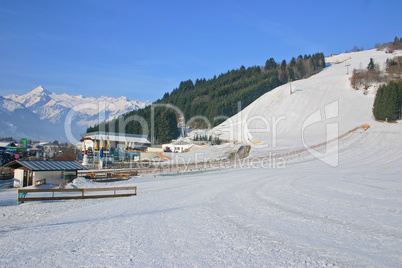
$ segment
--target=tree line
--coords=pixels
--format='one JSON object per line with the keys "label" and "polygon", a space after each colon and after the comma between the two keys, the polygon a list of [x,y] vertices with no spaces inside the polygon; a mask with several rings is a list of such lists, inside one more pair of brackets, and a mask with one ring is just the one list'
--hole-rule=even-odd
{"label": "tree line", "polygon": [[[213,127],[221,123],[226,119],[236,114],[239,108],[244,108],[262,95],[279,86],[293,80],[306,78],[321,71],[325,66],[325,58],[323,53],[293,57],[288,64],[285,59],[279,63],[272,58],[268,59],[263,66],[254,66],[247,68],[242,66],[238,69],[234,69],[209,79],[201,79],[182,81],[179,86],[171,92],[167,92],[151,106],[127,113],[114,120],[87,128],[87,132],[100,131],[98,130],[140,134],[144,132],[144,123],[151,127],[152,112],[154,116],[155,136],[158,142],[163,143],[178,137],[177,125],[180,116],[174,109],[163,107],[169,104],[179,108],[183,114],[185,121],[194,118],[188,125],[193,128],[204,128]],[[139,121],[140,116],[146,122]],[[138,120],[127,120],[131,117]],[[119,127],[123,122],[124,126]]]}

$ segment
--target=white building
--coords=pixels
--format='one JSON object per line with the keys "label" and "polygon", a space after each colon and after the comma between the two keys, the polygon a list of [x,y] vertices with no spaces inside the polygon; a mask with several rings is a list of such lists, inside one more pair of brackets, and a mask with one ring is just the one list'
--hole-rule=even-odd
{"label": "white building", "polygon": [[101,146],[105,150],[112,149],[110,150],[121,149],[125,149],[145,151],[151,144],[146,135],[132,134],[117,133],[109,132],[99,132],[93,132],[82,134],[82,150],[89,150],[90,147],[93,150],[100,150]]}
{"label": "white building", "polygon": [[162,147],[164,151],[169,151],[176,153],[182,153],[194,146],[194,144],[181,141],[173,141],[172,143],[168,144],[163,144]]}

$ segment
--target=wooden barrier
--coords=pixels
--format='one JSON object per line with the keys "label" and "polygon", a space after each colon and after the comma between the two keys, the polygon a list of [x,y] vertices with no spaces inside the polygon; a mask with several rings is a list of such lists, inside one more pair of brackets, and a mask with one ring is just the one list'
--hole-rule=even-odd
{"label": "wooden barrier", "polygon": [[100,178],[109,177],[113,174],[111,173],[123,173],[132,176],[138,176],[138,172],[137,169],[115,169],[111,170],[99,170],[85,171],[79,170],[78,173],[78,177],[83,176],[81,177],[86,177],[90,179],[95,179]]}
{"label": "wooden barrier", "polygon": [[96,177],[96,173],[92,172],[90,172],[85,175],[90,177],[90,179],[94,179]]}
{"label": "wooden barrier", "polygon": [[0,173],[0,180],[4,180],[11,179],[14,177],[14,173],[12,172],[10,173]]}
{"label": "wooden barrier", "polygon": [[112,176],[122,177],[137,176],[138,176],[138,172],[137,170],[134,170],[126,172],[121,172],[111,173]]}
{"label": "wooden barrier", "polygon": [[59,189],[60,189],[66,185],[73,180],[69,179],[66,179],[68,180],[62,180],[59,184]]}
{"label": "wooden barrier", "polygon": [[165,160],[169,161],[169,157],[166,156],[161,153],[158,153],[158,157]]}
{"label": "wooden barrier", "polygon": [[129,179],[130,178],[120,177],[102,177],[100,178],[96,178],[91,181],[96,182],[109,182],[124,181]]}
{"label": "wooden barrier", "polygon": [[[58,188],[50,189],[18,189],[18,204],[22,203],[26,201],[47,201],[60,200],[83,199],[103,198],[116,197],[121,197],[137,195],[137,186],[128,186],[126,187],[121,187],[99,188],[63,189],[56,189]],[[26,197],[28,193],[52,193],[52,196],[44,196]],[[104,191],[113,191],[113,194],[98,194],[86,195],[86,193],[93,192],[100,192]],[[117,191],[133,191],[135,192],[117,194]],[[55,193],[69,194],[67,195],[55,196]]]}
{"label": "wooden barrier", "polygon": [[35,181],[35,187],[38,186],[46,184],[46,179],[43,179]]}

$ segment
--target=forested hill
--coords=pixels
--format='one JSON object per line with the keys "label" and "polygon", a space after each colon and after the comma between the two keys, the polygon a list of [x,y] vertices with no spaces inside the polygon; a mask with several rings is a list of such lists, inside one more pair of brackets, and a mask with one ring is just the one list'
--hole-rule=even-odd
{"label": "forested hill", "polygon": [[[279,64],[272,58],[266,61],[265,66],[257,66],[246,68],[243,66],[236,70],[232,70],[208,80],[204,79],[198,79],[194,82],[190,80],[181,82],[178,88],[174,89],[171,93],[165,93],[162,99],[157,100],[154,104],[169,104],[173,105],[181,110],[185,117],[185,123],[195,116],[207,118],[213,127],[221,123],[224,119],[216,120],[219,115],[221,118],[234,116],[238,111],[238,102],[244,108],[262,95],[275,88],[291,80],[306,78],[321,71],[325,66],[325,59],[323,53],[315,53],[317,54],[301,56],[294,58],[288,63],[284,60]],[[151,117],[151,105],[146,108],[130,112],[115,120],[88,128],[87,132],[97,131],[99,130],[132,133],[144,133],[139,120],[126,120],[133,115],[143,117],[150,127]],[[174,109],[155,108],[155,135],[159,137],[159,141],[165,141],[175,137],[177,134],[174,126],[179,118],[166,115],[168,113],[172,113]],[[195,126],[203,128],[207,127],[206,120],[193,120],[191,126]],[[170,134],[166,134],[166,129],[162,131],[159,126],[168,127],[170,124],[172,130]],[[125,119],[125,127],[119,128],[119,123]]]}

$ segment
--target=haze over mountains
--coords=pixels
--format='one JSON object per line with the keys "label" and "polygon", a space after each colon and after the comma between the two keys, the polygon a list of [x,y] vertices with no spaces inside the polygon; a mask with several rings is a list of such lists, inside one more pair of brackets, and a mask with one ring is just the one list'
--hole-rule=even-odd
{"label": "haze over mountains", "polygon": [[[66,117],[71,118],[71,131],[74,137],[78,139],[80,134],[85,133],[87,127],[99,123],[99,121],[112,119],[130,111],[142,108],[152,103],[149,101],[129,100],[126,96],[117,98],[102,96],[98,98],[92,97],[84,97],[81,95],[56,94],[48,91],[41,86],[39,86],[28,93],[21,95],[0,96],[0,136],[7,137],[11,136],[16,138],[25,137],[32,139],[49,140],[68,141],[65,129]],[[67,133],[71,133],[68,129]]]}

